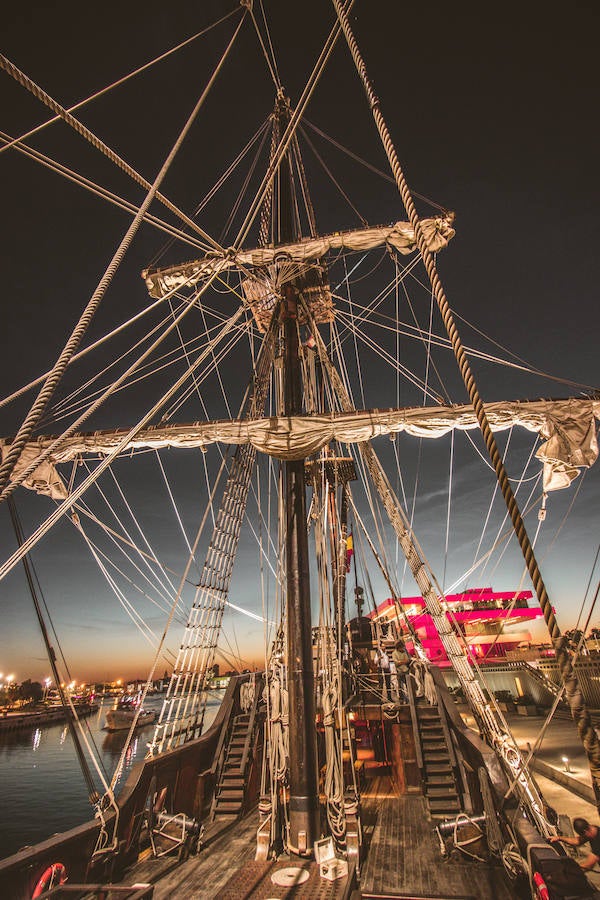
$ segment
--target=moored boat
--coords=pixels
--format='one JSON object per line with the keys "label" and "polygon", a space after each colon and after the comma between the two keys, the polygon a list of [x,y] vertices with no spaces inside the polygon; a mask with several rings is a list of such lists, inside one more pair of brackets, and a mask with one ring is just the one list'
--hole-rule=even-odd
{"label": "moored boat", "polygon": [[152,724],[156,719],[156,715],[155,711],[144,709],[140,704],[140,697],[126,694],[120,697],[114,707],[106,712],[106,722],[105,726],[107,731],[116,731],[128,729],[132,727],[139,728]]}

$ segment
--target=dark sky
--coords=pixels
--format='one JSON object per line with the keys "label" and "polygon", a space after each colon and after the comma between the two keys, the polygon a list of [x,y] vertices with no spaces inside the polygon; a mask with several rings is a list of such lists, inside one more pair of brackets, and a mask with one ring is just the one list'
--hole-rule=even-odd
{"label": "dark sky", "polygon": [[[473,364],[485,399],[569,395],[597,385],[598,290],[597,57],[598,12],[595,4],[578,2],[551,10],[548,4],[406,4],[358,0],[351,18],[410,186],[456,214],[457,237],[438,262],[449,300],[456,313],[537,369],[583,386],[579,389],[543,378],[530,378],[484,363]],[[3,293],[3,348],[0,365],[3,396],[44,371],[54,360],[131,219],[123,213],[11,150],[0,155],[3,209],[0,253]],[[2,52],[65,107],[107,85],[236,7],[229,2],[150,2],[88,6],[73,3],[12,5],[3,15]],[[232,21],[81,112],[81,119],[151,181],[232,31]],[[235,58],[173,167],[163,191],[189,212],[271,109],[272,88],[252,30],[247,22]],[[73,558],[64,525],[33,554],[50,604],[82,671],[82,647],[90,661],[86,674],[116,674],[107,659],[106,640],[116,660],[124,660],[130,637],[98,581]],[[383,170],[385,161],[344,42],[340,42],[307,113],[309,121]],[[266,3],[283,82],[294,103],[334,17],[330,3]],[[591,470],[578,500],[581,511],[566,535],[567,554],[550,572],[550,593],[567,627],[574,623],[597,544],[598,472]],[[0,670],[14,666],[23,674],[45,675],[38,638],[31,642],[32,615],[20,573],[13,572],[1,587],[5,609],[0,648]],[[139,272],[164,244],[164,237],[145,225],[111,288],[90,333],[98,336],[148,301]],[[33,138],[32,146],[136,202],[141,202],[142,191],[61,123]],[[364,217],[373,224],[405,217],[395,188],[321,145]],[[15,137],[46,118],[48,111],[5,73],[0,73],[1,130]],[[322,196],[315,196],[319,228],[324,231],[356,226],[356,216],[327,184],[314,161],[306,163]],[[94,421],[97,427],[126,424],[151,395],[144,386],[139,399],[123,395]],[[233,189],[218,196],[200,221],[216,237],[231,202]],[[28,533],[51,507],[21,493],[17,497]],[[464,520],[481,477],[457,465],[456,481],[465,490]],[[376,371],[369,384],[371,405],[393,405]],[[0,410],[1,432],[14,432],[23,404]],[[497,590],[511,589],[520,578],[520,563],[513,561],[504,580],[494,575]],[[432,450],[427,488],[433,499],[443,486],[432,474],[440,461]],[[84,627],[76,623],[74,612],[86,596],[94,599]],[[551,500],[555,530],[573,497]],[[8,518],[1,510],[4,556],[13,551]],[[162,260],[176,261],[194,255],[190,247],[174,247]],[[255,566],[256,545],[243,548],[242,572]],[[449,377],[457,403],[466,397],[455,375]],[[240,363],[233,357],[227,374],[241,383]],[[424,516],[425,545],[435,531]],[[475,332],[467,326],[465,342],[476,343]],[[180,571],[182,559],[173,552],[171,563]],[[142,481],[133,490],[147,500]]]}

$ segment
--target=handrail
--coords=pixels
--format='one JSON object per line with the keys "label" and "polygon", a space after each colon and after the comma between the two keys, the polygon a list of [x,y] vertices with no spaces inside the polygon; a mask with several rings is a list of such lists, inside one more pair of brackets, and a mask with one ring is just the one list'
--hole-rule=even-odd
{"label": "handrail", "polygon": [[255,679],[255,689],[245,741],[242,756],[240,763],[240,769],[243,774],[248,761],[250,750],[250,744],[254,730],[256,715],[261,696],[262,678],[259,674]]}
{"label": "handrail", "polygon": [[418,717],[416,711],[416,707],[414,693],[413,679],[407,674],[405,678],[405,682],[408,695],[409,705],[415,745],[416,759],[422,778],[424,767],[421,735]]}
{"label": "handrail", "polygon": [[215,775],[220,765],[221,758],[223,751],[226,737],[231,724],[230,720],[234,702],[234,694],[229,699],[226,707],[225,708],[225,713],[221,730],[211,769],[211,773]]}
{"label": "handrail", "polygon": [[449,730],[448,723],[447,712],[444,704],[440,702],[440,698],[436,688],[436,693],[437,707],[443,732],[449,755],[451,764],[453,769],[457,769],[458,762]]}

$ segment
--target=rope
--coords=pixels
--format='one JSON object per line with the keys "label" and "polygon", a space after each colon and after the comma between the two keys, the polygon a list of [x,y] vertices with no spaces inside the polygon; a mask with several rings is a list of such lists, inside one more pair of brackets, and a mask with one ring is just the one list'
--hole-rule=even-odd
{"label": "rope", "polygon": [[[4,494],[9,495],[43,462],[59,449],[102,404],[125,383],[129,376],[138,369],[142,362],[149,357],[181,320],[195,307],[189,303],[151,346],[120,376],[101,395],[71,426],[43,450],[30,465],[17,475],[5,489]],[[206,347],[196,360],[191,368],[185,372],[133,429],[119,446],[116,456],[122,450],[180,388],[191,374],[204,362],[210,348]],[[226,337],[243,313],[243,306],[225,322],[224,326],[215,337],[213,341],[217,342]],[[207,290],[213,279],[212,275],[198,293],[197,297]],[[110,462],[114,458],[111,453]]]}
{"label": "rope", "polygon": [[[543,833],[547,833],[548,825],[543,813],[543,806],[536,786],[523,765],[518,749],[513,746],[505,753],[509,740],[507,726],[497,707],[494,709],[483,693],[480,683],[475,678],[464,649],[464,639],[460,641],[446,616],[448,606],[422,550],[418,544],[402,507],[395,495],[383,468],[370,443],[364,442],[357,445],[366,468],[381,499],[387,515],[406,557],[407,563],[425,601],[427,610],[432,617],[447,654],[457,674],[476,719],[498,754],[513,773],[519,773],[518,783],[521,799],[531,816]],[[307,307],[303,302],[306,319],[310,323],[323,370],[327,375],[342,407],[346,409],[351,408],[349,398],[339,374],[330,360],[326,347]]]}
{"label": "rope", "polygon": [[[101,782],[106,788],[106,781],[101,766],[82,725],[70,693],[66,693],[61,685],[61,680],[57,666],[56,655],[51,644],[34,580],[38,580],[29,557],[25,556],[23,560],[26,578],[51,669],[63,708],[67,711],[67,723],[82,773],[88,789],[89,800],[93,805],[97,805],[99,796],[93,781],[90,769],[81,745],[83,741]],[[20,518],[12,497],[9,503],[9,512],[18,543],[22,546],[24,537]]]}
{"label": "rope", "polygon": [[[94,182],[83,175],[34,149],[17,143],[15,149],[26,156],[104,200],[119,208],[135,214],[138,208],[135,204]],[[182,230],[152,214],[148,211],[144,218],[146,222],[171,236],[172,240],[178,239],[202,251],[206,249],[206,244],[188,235]],[[0,131],[0,140],[7,142],[12,140],[10,136],[4,132]],[[6,148],[6,144],[0,151]]]}
{"label": "rope", "polygon": [[[149,305],[140,312],[76,354],[71,358],[71,364],[86,355],[91,351],[97,348],[145,315],[154,309],[159,304],[163,302],[164,298],[160,298]],[[0,401],[0,409],[39,384],[49,375],[49,370],[35,380],[17,390]]]}
{"label": "rope", "polygon": [[496,810],[496,806],[492,794],[489,777],[485,768],[481,767],[478,771],[480,791],[481,791],[486,819],[486,834],[488,847],[493,854],[500,855],[505,843],[499,824]]}
{"label": "rope", "polygon": [[270,54],[268,51],[263,39],[258,23],[254,14],[253,6],[249,4],[250,13],[263,54],[273,82],[276,89],[279,90],[282,85],[277,71],[277,67],[269,35],[269,44]]}
{"label": "rope", "polygon": [[[269,166],[254,200],[240,229],[234,247],[239,248],[246,238],[252,224],[262,205],[264,199],[267,194],[278,171],[282,160],[295,133],[302,116],[315,89],[325,66],[334,48],[340,33],[340,25],[336,23],[329,35],[309,78],[298,103],[289,120],[276,152]],[[349,10],[353,6],[354,0],[347,0],[346,6]]]}
{"label": "rope", "polygon": [[455,433],[452,431],[451,441],[448,481],[448,496],[446,520],[445,546],[444,551],[444,561],[442,579],[442,587],[445,591],[446,579],[446,575],[448,556],[450,531],[451,511],[453,480],[454,450],[455,438]]}
{"label": "rope", "polygon": [[[72,128],[136,182],[147,190],[151,189],[152,185],[79,121],[73,117],[70,113],[20,70],[2,54],[0,54],[0,66],[20,84],[39,100],[51,109]],[[191,219],[187,216],[165,197],[161,193],[157,192],[155,197],[214,249],[221,251],[221,247]]]}
{"label": "rope", "polygon": [[[55,391],[71,359],[84,336],[99,305],[111,281],[140,226],[146,212],[149,208],[176,155],[196,118],[232,47],[243,22],[243,17],[205,88],[198,100],[135,216],[70,337],[25,419],[18,431],[0,468],[0,503],[6,496],[4,491],[14,467],[48,403]],[[22,84],[28,87],[39,99],[50,98],[4,57],[0,53],[0,65]],[[64,111],[66,119],[73,119]]]}
{"label": "rope", "polygon": [[[156,414],[190,375],[187,370],[122,439],[97,467],[79,486],[36,530],[25,542],[0,568],[0,581],[10,572],[23,556],[31,550],[38,542],[74,504],[99,477],[112,462]],[[224,337],[233,327],[243,313],[243,307],[240,307],[228,320],[219,333],[218,339]],[[53,451],[60,438],[35,460],[35,467]],[[209,352],[206,347],[195,362],[194,367],[199,366]],[[77,429],[79,422],[66,431],[63,437],[68,436]],[[18,479],[10,483],[11,487],[17,484]],[[27,478],[28,470],[21,476]]]}
{"label": "rope", "polygon": [[550,600],[505,469],[480,396],[458,333],[450,307],[436,269],[435,257],[429,250],[421,229],[419,218],[382,113],[357,45],[345,10],[339,0],[332,0],[363,86],[399,191],[415,234],[415,238],[443,321],[451,341],[461,374],[478,419],[485,443],[497,476],[543,615],[555,649],[558,666],[563,680],[572,715],[589,760],[597,806],[600,810],[600,744],[573,668],[566,641],[561,635]]}
{"label": "rope", "polygon": [[[387,173],[382,171],[334,139],[315,125],[305,118],[305,123],[316,133],[352,159],[393,185],[395,183],[394,178]],[[449,210],[427,197],[414,191],[413,195],[424,201],[441,212],[447,214]]]}
{"label": "rope", "polygon": [[[234,8],[233,10],[201,31],[184,40],[163,53],[124,76],[120,78],[69,108],[67,112],[72,113],[80,109],[150,68],[157,63],[162,61],[207,33],[235,14],[238,11]],[[24,141],[38,133],[45,128],[61,119],[61,115],[56,115],[15,139],[11,139],[11,143],[4,147],[0,148],[0,153],[14,145]]]}

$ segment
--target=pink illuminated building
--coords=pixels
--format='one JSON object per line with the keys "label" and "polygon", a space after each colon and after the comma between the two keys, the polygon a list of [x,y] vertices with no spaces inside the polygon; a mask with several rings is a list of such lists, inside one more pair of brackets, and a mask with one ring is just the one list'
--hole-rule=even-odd
{"label": "pink illuminated building", "polygon": [[[448,606],[448,618],[453,618],[473,656],[479,661],[498,661],[506,656],[507,651],[527,648],[532,640],[528,624],[543,615],[539,606],[529,606],[532,595],[531,591],[509,592],[495,592],[490,588],[467,589],[464,593],[445,595]],[[411,597],[399,601],[418,635],[424,650],[431,661],[443,664],[449,662],[430,615],[426,612],[423,597]],[[393,599],[388,599],[378,606],[376,612],[370,614],[371,620],[383,626],[397,619],[397,612]]]}

